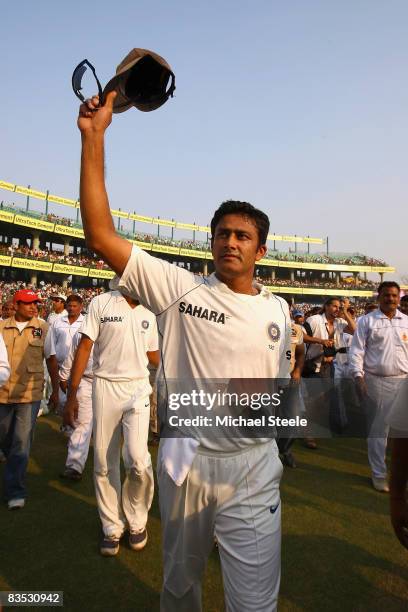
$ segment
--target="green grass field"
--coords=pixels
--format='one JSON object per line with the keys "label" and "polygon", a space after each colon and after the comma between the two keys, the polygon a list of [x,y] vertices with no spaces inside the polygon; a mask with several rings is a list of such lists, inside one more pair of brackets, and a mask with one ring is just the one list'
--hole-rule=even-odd
{"label": "green grass field", "polygon": [[[370,486],[365,446],[362,440],[322,440],[318,451],[310,451],[297,444],[294,450],[298,465],[296,470],[285,469],[282,485],[283,515],[282,576],[279,611],[379,611],[383,612],[408,610],[408,554],[395,539],[389,521],[387,496],[376,492]],[[65,441],[59,433],[56,417],[39,418],[29,469],[29,499],[23,511],[9,512],[3,503],[0,508],[0,590],[64,590],[64,610],[108,611],[113,610],[158,610],[161,579],[161,542],[158,505],[155,497],[149,520],[149,545],[140,553],[131,552],[124,541],[118,557],[105,559],[99,555],[98,544],[101,534],[93,490],[91,456],[81,483],[70,483],[57,478],[65,460]],[[203,589],[204,612],[216,612],[224,610],[222,582],[218,555],[215,549],[209,561]]]}

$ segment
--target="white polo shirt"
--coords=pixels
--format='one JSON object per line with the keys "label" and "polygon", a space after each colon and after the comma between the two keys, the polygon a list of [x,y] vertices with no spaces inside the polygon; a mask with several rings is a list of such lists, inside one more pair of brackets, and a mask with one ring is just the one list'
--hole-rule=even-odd
{"label": "white polo shirt", "polygon": [[[254,283],[260,292],[255,296],[235,293],[213,274],[208,277],[198,276],[158,258],[153,257],[134,246],[122,277],[113,279],[112,286],[121,287],[156,314],[162,355],[159,379],[189,381],[215,379],[262,379],[289,378],[290,364],[291,322],[287,302],[261,285]],[[197,440],[189,438],[182,439],[166,438],[160,448],[166,470],[177,484],[181,484],[189,470],[199,444]],[[268,441],[263,438],[234,438],[221,437],[211,440],[200,438],[201,445],[216,451],[229,452]]]}
{"label": "white polo shirt", "polygon": [[349,371],[352,377],[362,377],[365,373],[385,377],[408,377],[408,316],[397,310],[395,315],[391,320],[379,309],[361,317],[358,321],[356,330],[354,334],[349,356]]}
{"label": "white polo shirt", "polygon": [[70,323],[67,315],[57,317],[49,329],[45,342],[44,348],[46,360],[52,355],[55,355],[59,366],[60,367],[68,354],[73,338],[76,333],[84,322],[84,317],[81,313],[76,321],[70,325]]}
{"label": "white polo shirt", "polygon": [[147,351],[158,351],[158,340],[156,320],[152,313],[141,305],[132,308],[119,291],[110,291],[92,299],[84,324],[80,331],[94,342],[94,353],[93,368],[94,376],[107,379],[113,382],[118,381],[147,380],[146,394],[150,393]]}
{"label": "white polo shirt", "polygon": [[134,246],[122,277],[113,279],[113,286],[124,288],[156,315],[162,350],[162,367],[166,378],[174,379],[289,378],[290,364],[291,323],[287,302],[261,285],[253,283],[260,290],[256,296],[234,293],[213,274],[208,277],[197,276],[165,261],[151,256]]}

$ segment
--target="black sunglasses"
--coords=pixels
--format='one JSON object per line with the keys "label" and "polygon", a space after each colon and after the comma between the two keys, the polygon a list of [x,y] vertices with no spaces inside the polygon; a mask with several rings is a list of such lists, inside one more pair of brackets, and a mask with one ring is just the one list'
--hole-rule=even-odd
{"label": "black sunglasses", "polygon": [[81,92],[82,88],[82,79],[84,75],[88,68],[90,68],[94,76],[98,89],[99,102],[98,107],[103,106],[103,96],[102,87],[96,73],[95,69],[91,63],[85,58],[83,61],[78,64],[74,71],[72,75],[72,87],[75,94],[79,99],[80,101],[85,102],[85,98]]}

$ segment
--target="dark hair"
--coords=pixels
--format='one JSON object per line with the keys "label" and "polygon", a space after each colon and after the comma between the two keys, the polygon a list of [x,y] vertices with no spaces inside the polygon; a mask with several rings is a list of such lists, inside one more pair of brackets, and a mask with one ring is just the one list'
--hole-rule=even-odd
{"label": "dark hair", "polygon": [[66,304],[67,304],[71,302],[77,302],[81,304],[83,303],[83,300],[81,296],[77,294],[71,294],[67,297]]}
{"label": "dark hair", "polygon": [[259,240],[259,246],[266,244],[268,234],[270,225],[268,216],[263,212],[252,205],[250,203],[232,200],[224,201],[215,212],[210,224],[211,228],[212,240],[214,240],[215,230],[220,221],[225,215],[234,214],[245,216],[253,220],[257,228]]}
{"label": "dark hair", "polygon": [[392,288],[396,288],[400,293],[400,288],[399,284],[394,281],[383,281],[378,287],[378,294],[379,296],[382,290],[383,289]]}
{"label": "dark hair", "polygon": [[403,296],[402,295],[400,302],[404,302],[408,301],[408,294],[407,294]]}
{"label": "dark hair", "polygon": [[341,298],[340,297],[332,296],[325,300],[323,304],[323,308],[330,305],[335,301],[337,301],[341,302]]}

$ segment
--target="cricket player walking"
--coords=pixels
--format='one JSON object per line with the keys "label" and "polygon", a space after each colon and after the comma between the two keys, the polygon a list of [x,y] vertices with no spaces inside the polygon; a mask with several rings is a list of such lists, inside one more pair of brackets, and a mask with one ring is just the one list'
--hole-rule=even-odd
{"label": "cricket player walking", "polygon": [[[141,550],[147,543],[146,523],[154,492],[154,481],[150,455],[147,446],[150,412],[149,396],[152,391],[149,381],[148,362],[158,367],[159,359],[157,330],[155,316],[136,301],[118,291],[111,291],[98,296],[91,301],[88,313],[80,332],[82,337],[74,358],[64,414],[64,421],[74,427],[78,415],[77,392],[93,346],[93,372],[94,376],[92,396],[94,451],[94,476],[97,504],[104,535],[100,549],[102,556],[115,556],[119,550],[119,542],[126,529],[130,531],[129,544],[133,550]],[[120,475],[120,458],[122,435],[123,439],[122,455],[126,471],[126,477],[122,486]]]}
{"label": "cricket player walking", "polygon": [[[116,287],[126,291],[156,314],[161,344],[162,357],[161,370],[166,379],[264,379],[289,378],[291,325],[287,303],[253,281],[255,263],[265,257],[269,218],[246,202],[230,201],[221,205],[211,221],[212,251],[216,272],[208,278],[201,277],[149,255],[117,235],[114,228],[104,181],[104,133],[112,118],[113,93],[107,95],[106,104],[95,112],[98,100],[94,98],[81,106],[78,122],[82,137],[81,212],[88,246],[101,255],[117,274]],[[159,494],[163,533],[164,582],[161,599],[162,611],[188,610],[192,612],[201,610],[201,581],[216,533],[223,573],[226,609],[237,612],[276,611],[280,577],[280,554],[281,520],[279,485],[282,469],[275,440],[260,438],[220,438],[209,440],[163,438],[160,443],[158,462]]]}

